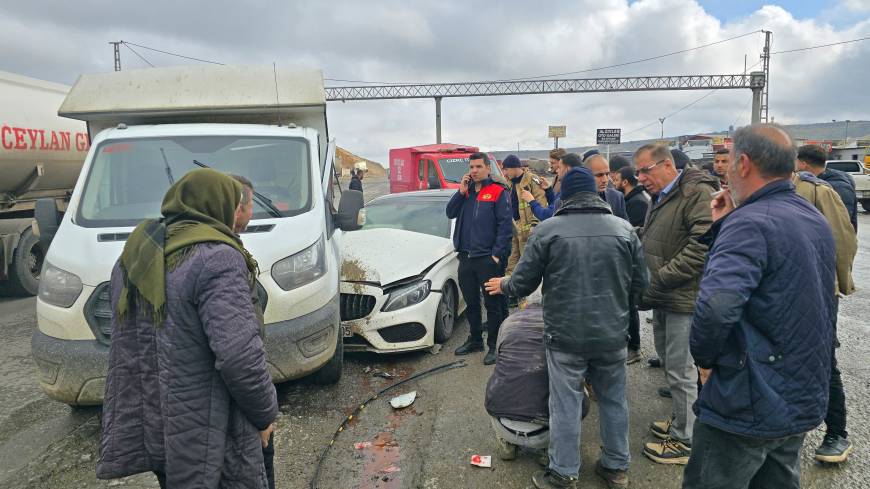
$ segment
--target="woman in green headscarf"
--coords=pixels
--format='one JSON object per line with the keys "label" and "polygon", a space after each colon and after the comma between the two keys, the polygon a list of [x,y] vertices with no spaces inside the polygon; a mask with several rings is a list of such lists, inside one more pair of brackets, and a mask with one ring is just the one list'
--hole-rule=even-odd
{"label": "woman in green headscarf", "polygon": [[264,488],[266,481],[261,439],[267,438],[277,413],[277,402],[251,298],[258,266],[233,232],[234,214],[242,199],[242,186],[233,178],[211,169],[197,169],[184,176],[168,190],[161,208],[163,219],[143,221],[132,233],[112,274],[112,334],[102,422],[101,457],[96,470],[99,478],[116,478],[147,471],[157,472],[162,487]]}

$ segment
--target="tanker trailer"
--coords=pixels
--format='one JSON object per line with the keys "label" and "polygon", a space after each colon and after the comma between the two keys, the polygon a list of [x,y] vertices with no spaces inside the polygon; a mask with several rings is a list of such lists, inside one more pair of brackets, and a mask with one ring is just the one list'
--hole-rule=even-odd
{"label": "tanker trailer", "polygon": [[0,293],[16,295],[33,295],[37,293],[41,268],[45,251],[32,227],[36,200],[46,198],[55,200],[55,212],[63,214],[89,148],[89,141],[85,123],[59,117],[57,111],[71,87],[0,71],[0,241]]}

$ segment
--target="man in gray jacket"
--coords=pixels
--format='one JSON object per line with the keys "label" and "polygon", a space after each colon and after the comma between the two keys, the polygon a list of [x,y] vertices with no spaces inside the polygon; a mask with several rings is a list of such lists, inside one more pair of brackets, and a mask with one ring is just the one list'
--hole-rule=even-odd
{"label": "man in gray jacket", "polygon": [[580,426],[584,379],[588,376],[598,400],[603,451],[595,471],[612,487],[628,486],[627,471],[630,459],[628,448],[628,409],[625,395],[626,375],[626,351],[631,297],[640,295],[649,281],[641,244],[631,225],[623,219],[613,216],[610,207],[598,195],[594,177],[588,168],[571,168],[562,181],[562,205],[553,217],[540,224],[531,236],[523,256],[510,278],[494,278],[485,284],[489,293],[528,296],[543,282],[544,330],[549,378],[549,405],[551,433],[548,469],[535,474],[532,479],[537,488],[575,487],[580,467]]}

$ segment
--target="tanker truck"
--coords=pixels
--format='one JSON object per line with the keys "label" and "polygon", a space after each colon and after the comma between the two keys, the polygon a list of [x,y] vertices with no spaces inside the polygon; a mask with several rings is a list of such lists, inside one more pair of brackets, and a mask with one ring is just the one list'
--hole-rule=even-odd
{"label": "tanker truck", "polygon": [[90,144],[85,124],[79,121],[58,117],[57,111],[69,90],[67,86],[0,71],[0,241],[0,292],[13,295],[36,295],[45,252],[32,228],[36,200],[54,199],[59,212],[64,213]]}

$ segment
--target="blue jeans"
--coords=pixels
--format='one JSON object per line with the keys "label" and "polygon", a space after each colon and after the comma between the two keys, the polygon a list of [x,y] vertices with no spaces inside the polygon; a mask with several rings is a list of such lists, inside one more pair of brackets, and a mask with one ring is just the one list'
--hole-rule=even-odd
{"label": "blue jeans", "polygon": [[581,421],[584,379],[588,377],[598,401],[600,433],[603,446],[601,462],[605,468],[627,470],[630,462],[629,445],[629,412],[625,393],[626,383],[626,347],[618,350],[581,354],[547,349],[547,358],[549,378],[550,443],[548,453],[550,460],[549,469],[563,476],[578,477],[580,468]]}

